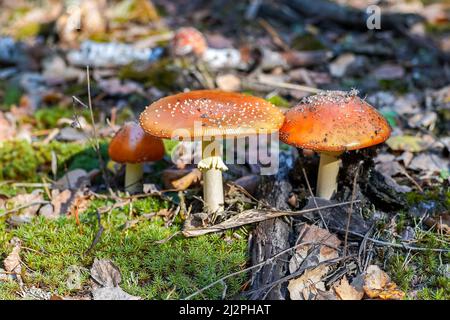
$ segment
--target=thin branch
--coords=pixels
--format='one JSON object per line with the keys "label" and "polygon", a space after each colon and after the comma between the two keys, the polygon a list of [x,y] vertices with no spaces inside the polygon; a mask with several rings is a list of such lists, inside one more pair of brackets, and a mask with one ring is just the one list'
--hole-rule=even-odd
{"label": "thin branch", "polygon": [[363,162],[364,161],[360,161],[354,175],[352,193],[350,207],[348,213],[346,228],[346,230],[344,240],[344,257],[345,257],[347,253],[348,237],[348,233],[350,226],[351,218],[353,211],[353,204],[355,200],[356,195],[357,181],[359,173],[360,168]]}
{"label": "thin branch", "polygon": [[32,206],[39,205],[49,204],[51,202],[47,201],[37,201],[35,202],[29,203],[12,209],[4,212],[0,214],[0,217],[2,217],[18,211]]}
{"label": "thin branch", "polygon": [[[425,251],[444,252],[450,252],[450,249],[435,248],[417,247],[407,245],[403,243],[402,244],[394,243],[389,242],[376,239],[369,237],[366,239],[376,244],[383,246],[389,246],[403,249],[408,250]],[[365,235],[355,232],[349,231],[349,234],[365,239]],[[338,231],[345,232],[345,230],[340,228],[331,228],[334,230]]]}

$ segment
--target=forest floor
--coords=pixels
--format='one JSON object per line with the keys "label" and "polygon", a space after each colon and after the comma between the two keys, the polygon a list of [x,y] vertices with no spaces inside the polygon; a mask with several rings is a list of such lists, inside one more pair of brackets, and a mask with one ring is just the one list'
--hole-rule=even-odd
{"label": "forest floor", "polygon": [[[261,285],[266,293],[273,290],[274,283],[257,284],[258,272],[273,262],[285,263],[274,281],[286,276],[279,289],[285,299],[450,299],[450,7],[439,1],[387,1],[382,8],[381,30],[368,30],[362,17],[368,1],[349,0],[352,10],[341,1],[316,0],[306,7],[303,0],[281,1],[243,1],[232,7],[225,1],[108,1],[107,11],[98,0],[81,7],[82,30],[68,29],[70,15],[64,6],[36,7],[32,1],[6,1],[0,16],[0,225],[0,299],[99,299],[104,298],[141,299],[211,299],[248,298]],[[282,261],[254,261],[260,223],[251,223],[208,234],[189,237],[185,232],[190,218],[200,220],[205,228],[230,220],[250,210],[300,212],[319,199],[313,197],[319,157],[283,144],[281,148],[286,158],[280,166],[289,170],[287,176],[272,176],[289,186],[288,196],[282,199],[283,207],[274,207],[263,190],[259,165],[232,165],[226,174],[226,201],[230,214],[211,221],[201,216],[201,184],[194,173],[186,186],[176,191],[172,182],[195,171],[195,166],[172,164],[171,154],[191,157],[179,143],[165,140],[165,159],[145,165],[143,194],[129,195],[123,191],[124,167],[108,159],[108,142],[124,122],[136,120],[146,105],[168,94],[206,88],[245,92],[266,99],[285,111],[316,90],[359,90],[359,96],[378,109],[393,129],[391,138],[377,148],[344,154],[336,197],[323,205],[339,205],[308,215],[293,214],[276,219],[289,228],[284,241],[292,247]],[[174,57],[171,46],[173,34],[180,26],[194,26],[204,33],[209,47],[217,49],[215,59],[203,60],[192,56]],[[119,42],[160,49],[151,51],[151,61],[133,61],[137,56],[113,56]],[[105,48],[81,53],[81,59],[71,58],[88,39],[111,45],[108,55]],[[318,243],[319,253],[305,241],[305,237]],[[230,58],[230,51],[239,57],[237,62]],[[351,226],[345,227],[350,215]],[[322,241],[324,235],[333,241]]]}

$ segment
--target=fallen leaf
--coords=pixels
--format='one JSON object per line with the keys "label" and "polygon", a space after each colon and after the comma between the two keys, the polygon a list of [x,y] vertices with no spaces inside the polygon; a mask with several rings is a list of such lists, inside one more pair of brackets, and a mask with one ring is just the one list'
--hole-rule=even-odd
{"label": "fallen leaf", "polygon": [[162,173],[162,180],[165,188],[170,189],[174,188],[172,182],[182,178],[189,174],[192,170],[190,169],[164,169]]}
{"label": "fallen leaf", "polygon": [[92,291],[93,299],[96,300],[140,300],[141,298],[136,296],[132,296],[124,291],[118,286],[121,281],[121,275],[119,269],[109,260],[102,259],[100,260],[96,258],[90,270],[91,276],[96,282],[101,287],[94,287]]}
{"label": "fallen leaf", "polygon": [[295,272],[300,266],[306,258],[315,253],[310,252],[310,249],[318,245],[318,252],[314,255],[317,257],[316,264],[325,261],[339,257],[338,251],[334,249],[340,246],[341,242],[336,235],[332,234],[326,230],[313,225],[304,224],[299,231],[299,236],[300,242],[305,244],[298,246],[295,253],[291,259],[289,265],[289,269],[291,273]]}
{"label": "fallen leaf", "polygon": [[44,202],[44,199],[42,194],[42,190],[36,189],[32,193],[26,194],[21,194],[17,195],[10,199],[6,201],[5,208],[8,210],[10,210],[21,207],[25,207],[16,211],[16,215],[21,218],[18,220],[28,221],[32,218],[35,217],[39,209]]}
{"label": "fallen leaf", "polygon": [[365,294],[370,298],[379,298],[385,300],[399,300],[403,298],[405,293],[398,289],[396,284],[391,281],[389,276],[380,268],[376,265],[370,265],[367,269],[364,278],[364,286],[363,286]]}
{"label": "fallen leaf", "polygon": [[129,294],[124,291],[119,287],[106,287],[102,288],[98,288],[92,291],[93,299],[96,300],[139,300],[142,298],[135,296],[133,296]]}
{"label": "fallen leaf", "polygon": [[339,284],[334,287],[334,290],[339,298],[342,300],[360,300],[362,299],[364,295],[364,291],[358,291],[356,288],[349,284],[349,283],[345,275],[341,280]]}
{"label": "fallen leaf", "polygon": [[6,271],[9,272],[15,273],[20,275],[21,273],[21,260],[20,256],[21,246],[21,241],[19,238],[15,237],[9,242],[14,246],[11,252],[4,261],[4,266]]}
{"label": "fallen leaf", "polygon": [[322,279],[328,272],[330,267],[323,264],[313,269],[306,270],[303,275],[295,279],[289,281],[288,288],[291,300],[314,300],[320,291],[326,291],[324,281],[323,283]]}
{"label": "fallen leaf", "polygon": [[400,151],[419,152],[424,150],[428,147],[427,146],[421,138],[416,136],[400,135],[402,136],[396,136],[389,138],[386,142],[386,143],[392,150],[396,151]]}
{"label": "fallen leaf", "polygon": [[201,179],[202,174],[201,173],[197,168],[192,169],[189,173],[178,179],[171,181],[170,183],[172,187],[173,188],[177,190],[184,190],[188,189],[191,185],[198,183]]}
{"label": "fallen leaf", "polygon": [[403,67],[399,65],[389,64],[383,64],[375,69],[372,73],[372,75],[375,79],[380,80],[394,80],[403,78],[405,74],[405,71]]}
{"label": "fallen leaf", "polygon": [[55,182],[53,187],[56,189],[63,190],[76,190],[80,188],[81,186],[86,184],[90,182],[90,178],[88,173],[85,170],[81,169],[76,169],[66,173],[65,175]]}
{"label": "fallen leaf", "polygon": [[53,188],[52,193],[52,200],[51,202],[53,206],[53,214],[56,218],[66,211],[70,203],[70,199],[72,198],[72,192],[69,190],[59,191]]}
{"label": "fallen leaf", "polygon": [[436,123],[438,119],[437,113],[430,111],[432,112],[427,112],[419,113],[414,115],[408,119],[408,125],[413,128],[420,128],[420,127],[429,129],[430,130],[434,130]]}
{"label": "fallen leaf", "polygon": [[87,137],[85,133],[84,134],[82,130],[76,128],[70,127],[65,127],[60,130],[58,135],[57,138],[59,141],[73,141],[82,142],[87,140]]}
{"label": "fallen leaf", "polygon": [[100,285],[104,287],[113,287],[117,286],[121,281],[121,275],[119,269],[109,260],[102,259],[100,260],[96,258],[92,266],[90,271],[91,273],[91,277]]}
{"label": "fallen leaf", "polygon": [[450,162],[446,159],[442,158],[435,154],[429,153],[421,153],[413,158],[411,162],[409,163],[408,168],[414,170],[423,171],[430,174],[437,173],[444,169],[450,169]]}

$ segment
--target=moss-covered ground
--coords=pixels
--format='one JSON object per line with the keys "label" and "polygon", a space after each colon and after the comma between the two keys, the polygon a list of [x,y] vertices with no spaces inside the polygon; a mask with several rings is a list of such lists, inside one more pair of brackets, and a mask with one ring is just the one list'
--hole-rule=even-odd
{"label": "moss-covered ground", "polygon": [[[166,206],[165,202],[156,198],[138,199],[133,204],[133,211],[130,216],[129,206],[117,208],[102,216],[102,224],[105,228],[100,240],[91,252],[86,254],[98,230],[96,209],[109,204],[104,200],[94,200],[87,211],[80,216],[80,225],[74,219],[65,217],[52,221],[39,217],[31,223],[22,225],[9,231],[4,222],[0,222],[0,256],[3,260],[10,251],[9,241],[14,235],[24,241],[21,256],[26,269],[25,284],[30,287],[35,286],[60,296],[76,296],[89,286],[89,270],[94,258],[111,259],[119,268],[122,274],[121,286],[126,292],[147,299],[173,299],[182,298],[204,286],[230,273],[244,268],[247,262],[247,241],[245,236],[230,232],[224,235],[210,235],[194,238],[186,238],[180,234],[161,244],[156,241],[166,239],[180,230],[180,220],[170,227],[166,227],[162,218],[144,219],[130,228],[124,228],[126,222],[137,218],[145,213],[156,212]],[[0,299],[17,299],[19,288],[15,282],[0,282]],[[247,278],[244,274],[230,279],[226,281],[228,298],[238,293]],[[219,284],[196,297],[204,299],[221,298],[224,288]],[[71,283],[67,281],[73,269],[80,270],[81,278],[76,290],[71,288]]]}

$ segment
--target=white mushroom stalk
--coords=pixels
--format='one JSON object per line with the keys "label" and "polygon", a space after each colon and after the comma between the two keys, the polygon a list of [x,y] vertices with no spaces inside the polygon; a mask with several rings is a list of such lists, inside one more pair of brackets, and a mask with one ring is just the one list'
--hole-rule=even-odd
{"label": "white mushroom stalk", "polygon": [[320,155],[320,159],[318,175],[317,184],[317,190],[316,192],[317,196],[329,200],[337,190],[337,179],[341,162],[340,158],[341,152],[321,152]]}
{"label": "white mushroom stalk", "polygon": [[228,170],[228,169],[221,157],[221,146],[220,142],[216,140],[208,141],[202,140],[202,159],[198,164],[198,169],[203,173],[203,192],[205,208],[208,213],[219,213],[224,211],[224,200],[223,183],[222,172]]}
{"label": "white mushroom stalk", "polygon": [[136,193],[142,190],[143,167],[143,163],[137,163],[133,164],[131,163],[127,163],[126,165],[125,180],[125,191],[131,194]]}

